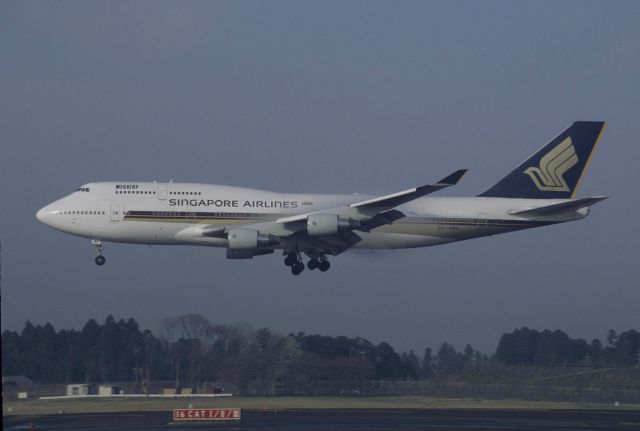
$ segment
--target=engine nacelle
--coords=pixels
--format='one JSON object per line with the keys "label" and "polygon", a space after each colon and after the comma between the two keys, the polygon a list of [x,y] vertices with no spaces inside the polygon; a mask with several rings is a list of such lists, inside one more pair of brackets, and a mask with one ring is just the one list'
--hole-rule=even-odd
{"label": "engine nacelle", "polygon": [[337,214],[318,213],[316,214],[310,214],[307,218],[307,231],[309,236],[316,236],[335,235],[338,231],[352,227],[349,219],[340,219]]}
{"label": "engine nacelle", "polygon": [[278,240],[276,236],[262,234],[257,231],[252,229],[237,228],[229,230],[228,237],[229,249],[234,250],[254,250],[260,247],[265,247],[278,244]]}

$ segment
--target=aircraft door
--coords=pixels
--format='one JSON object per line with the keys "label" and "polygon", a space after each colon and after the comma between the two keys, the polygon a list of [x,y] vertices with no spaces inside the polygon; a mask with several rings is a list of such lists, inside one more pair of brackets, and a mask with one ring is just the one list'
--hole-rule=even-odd
{"label": "aircraft door", "polygon": [[120,220],[120,206],[118,205],[112,204],[111,206],[110,204],[109,216],[109,220],[112,222],[119,222]]}
{"label": "aircraft door", "polygon": [[158,200],[166,200],[168,195],[168,184],[166,183],[157,183],[157,187],[156,191]]}

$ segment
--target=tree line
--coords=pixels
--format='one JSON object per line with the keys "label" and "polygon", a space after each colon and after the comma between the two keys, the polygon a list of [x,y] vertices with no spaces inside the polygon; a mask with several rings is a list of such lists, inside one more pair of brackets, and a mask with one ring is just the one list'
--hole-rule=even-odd
{"label": "tree line", "polygon": [[303,333],[282,335],[265,328],[256,329],[249,326],[216,324],[199,315],[191,314],[162,320],[156,333],[141,329],[134,319],[117,321],[110,315],[101,325],[91,318],[81,330],[57,330],[49,323],[42,326],[27,322],[20,333],[6,330],[2,334],[2,375],[23,375],[39,383],[88,383],[161,380],[175,382],[176,387],[202,387],[208,382],[226,382],[235,385],[239,393],[276,393],[299,392],[315,382],[330,381],[420,380],[457,373],[467,367],[479,368],[496,362],[507,365],[528,366],[588,365],[595,366],[616,364],[630,366],[638,364],[639,332],[632,330],[617,334],[610,330],[605,347],[598,339],[588,343],[583,340],[571,338],[561,331],[537,331],[526,328],[518,329],[501,337],[496,353],[490,357],[475,350],[468,344],[460,353],[450,344],[444,342],[436,352],[427,347],[421,358],[412,351],[400,353],[386,342],[375,344],[361,337],[310,335]]}
{"label": "tree line", "polygon": [[582,339],[573,339],[560,330],[551,331],[547,330],[539,331],[525,327],[501,336],[496,353],[496,359],[505,365],[534,366],[566,366],[570,365],[597,366],[633,366],[640,365],[640,333],[632,329],[618,334],[613,329],[608,332],[605,345],[598,339],[594,339],[589,343]]}

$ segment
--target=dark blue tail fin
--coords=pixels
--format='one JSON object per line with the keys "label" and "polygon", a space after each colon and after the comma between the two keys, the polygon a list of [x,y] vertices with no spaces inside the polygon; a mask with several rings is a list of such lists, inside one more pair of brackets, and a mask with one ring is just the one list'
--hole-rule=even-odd
{"label": "dark blue tail fin", "polygon": [[578,121],[574,123],[534,155],[528,159],[495,185],[479,196],[484,197],[529,198],[562,199],[572,198],[575,194],[597,143],[606,126],[605,122]]}

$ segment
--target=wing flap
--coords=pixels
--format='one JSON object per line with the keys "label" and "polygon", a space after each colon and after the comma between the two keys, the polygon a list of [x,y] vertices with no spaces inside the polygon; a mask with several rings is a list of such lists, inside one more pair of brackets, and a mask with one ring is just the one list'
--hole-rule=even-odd
{"label": "wing flap", "polygon": [[317,250],[330,255],[337,255],[345,251],[357,243],[361,240],[360,236],[351,231],[347,231],[339,232],[337,235],[324,237],[315,237],[307,235],[306,231],[302,230],[289,236],[288,240],[297,243],[297,249],[305,250],[310,249]]}

